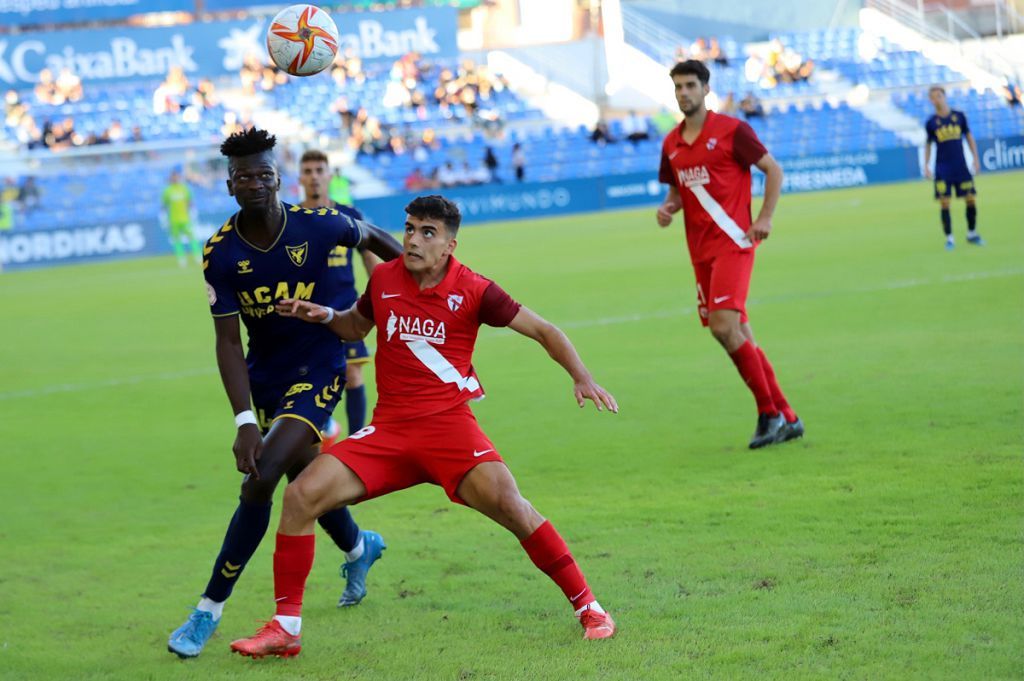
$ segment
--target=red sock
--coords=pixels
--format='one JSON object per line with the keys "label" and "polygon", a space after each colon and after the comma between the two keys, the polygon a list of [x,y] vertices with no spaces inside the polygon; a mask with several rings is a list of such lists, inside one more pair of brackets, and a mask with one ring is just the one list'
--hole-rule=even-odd
{"label": "red sock", "polygon": [[741,376],[754,396],[759,413],[776,414],[777,410],[772,398],[772,394],[757,349],[751,341],[748,340],[730,355]]}
{"label": "red sock", "polygon": [[274,577],[274,586],[276,602],[276,614],[284,616],[301,616],[302,602],[305,584],[313,564],[315,548],[315,535],[290,536],[277,533],[276,538],[276,549],[273,557]]}
{"label": "red sock", "polygon": [[773,403],[777,409],[781,412],[788,423],[796,422],[797,416],[789,404],[779,386],[772,366],[765,354],[762,348],[758,347],[757,349],[765,376],[768,383]]}
{"label": "red sock", "polygon": [[531,535],[521,542],[523,547],[535,565],[558,585],[576,611],[595,600],[579,567],[563,539],[548,520],[541,525]]}

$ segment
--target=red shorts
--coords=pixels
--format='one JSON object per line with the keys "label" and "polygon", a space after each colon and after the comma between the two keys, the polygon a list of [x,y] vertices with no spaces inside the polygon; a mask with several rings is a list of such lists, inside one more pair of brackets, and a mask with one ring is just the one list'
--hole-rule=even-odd
{"label": "red shorts", "polygon": [[717,256],[712,260],[700,263],[693,263],[696,279],[698,310],[702,326],[708,326],[708,316],[711,311],[724,309],[737,310],[741,313],[741,322],[748,322],[745,306],[754,262],[754,248],[727,253]]}
{"label": "red shorts", "polygon": [[481,429],[468,405],[464,404],[439,414],[407,420],[372,423],[325,450],[354,471],[366,487],[367,492],[362,501],[424,483],[440,485],[453,502],[464,503],[455,493],[464,476],[478,464],[488,461],[502,461],[493,444]]}

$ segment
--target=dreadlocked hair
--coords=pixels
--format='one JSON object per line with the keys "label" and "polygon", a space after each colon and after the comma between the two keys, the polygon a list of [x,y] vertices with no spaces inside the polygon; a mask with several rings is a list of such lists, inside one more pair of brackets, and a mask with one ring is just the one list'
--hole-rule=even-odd
{"label": "dreadlocked hair", "polygon": [[246,130],[232,134],[220,145],[220,151],[223,156],[230,158],[249,156],[268,151],[274,148],[276,144],[276,137],[264,130],[253,127]]}

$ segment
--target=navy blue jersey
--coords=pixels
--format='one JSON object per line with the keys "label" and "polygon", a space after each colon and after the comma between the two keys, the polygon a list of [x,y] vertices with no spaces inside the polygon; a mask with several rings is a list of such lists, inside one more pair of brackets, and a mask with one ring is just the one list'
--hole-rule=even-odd
{"label": "navy blue jersey", "polygon": [[[351,307],[359,297],[355,286],[354,257],[357,252],[353,247],[338,245],[330,253],[328,257],[328,266],[340,287],[337,297],[330,303],[336,310],[345,310]],[[332,202],[332,207],[342,214],[357,220],[365,220],[362,214],[357,208]]]}
{"label": "navy blue jersey", "polygon": [[253,384],[282,383],[306,376],[313,367],[341,368],[344,364],[344,348],[328,327],[279,316],[274,310],[274,303],[284,298],[298,298],[329,306],[339,296],[340,282],[328,266],[328,255],[339,244],[354,248],[361,242],[361,231],[353,219],[337,210],[325,208],[311,210],[284,203],[284,223],[277,240],[267,249],[258,248],[244,239],[236,230],[237,213],[227,220],[218,232],[209,239],[205,248],[203,265],[211,311],[215,318],[240,314],[249,336],[247,358],[250,380]]}
{"label": "navy blue jersey", "polygon": [[940,178],[957,179],[969,174],[964,153],[962,140],[969,131],[967,120],[962,111],[951,110],[948,116],[942,117],[936,114],[929,118],[926,123],[926,128],[928,143],[936,143],[935,177]]}

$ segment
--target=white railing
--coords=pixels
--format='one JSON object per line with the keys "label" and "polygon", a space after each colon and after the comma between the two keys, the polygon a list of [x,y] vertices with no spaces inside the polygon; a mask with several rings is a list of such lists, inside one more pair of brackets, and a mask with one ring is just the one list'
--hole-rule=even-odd
{"label": "white railing", "polygon": [[622,9],[623,26],[626,42],[631,44],[663,64],[670,64],[675,61],[677,48],[687,42],[684,37],[648,18],[629,6],[623,4]]}
{"label": "white railing", "polygon": [[[1011,76],[1018,78],[1013,65],[993,51],[984,47],[981,36],[977,31],[944,5],[926,4],[921,0],[917,0],[914,7],[900,0],[867,0],[865,6],[875,9],[906,25],[932,41],[954,44],[963,55],[964,53],[961,41],[965,39],[976,39],[978,47],[973,51],[972,59],[979,66],[990,73],[1003,77]],[[936,16],[942,15],[945,25],[945,31],[927,18],[929,13]],[[1019,22],[1019,16],[1011,9],[1013,20]],[[1003,4],[1001,0],[994,0],[997,6]],[[1003,11],[1008,8],[1004,4]]]}

